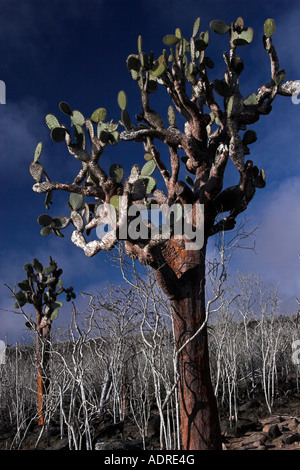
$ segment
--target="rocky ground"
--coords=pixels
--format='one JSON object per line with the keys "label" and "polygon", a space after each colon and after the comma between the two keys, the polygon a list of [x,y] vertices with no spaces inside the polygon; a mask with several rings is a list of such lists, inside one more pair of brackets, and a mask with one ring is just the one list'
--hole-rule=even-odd
{"label": "rocky ground", "polygon": [[225,432],[223,439],[223,449],[226,450],[300,450],[300,418],[287,416],[274,415],[267,418],[262,419],[256,422],[254,427],[252,422],[246,424],[249,430],[242,433],[241,432],[238,438],[236,435],[230,435],[230,432]]}
{"label": "rocky ground", "polygon": [[[271,416],[268,412],[264,404],[256,400],[249,401],[240,406],[238,422],[230,422],[223,416],[221,420],[223,444],[223,450],[300,450],[300,398],[298,394],[280,401]],[[92,423],[94,431],[93,448],[97,450],[143,450],[143,444],[137,428],[129,420],[115,425],[108,420],[96,420]],[[69,450],[67,437],[60,438],[60,429],[58,424],[53,423],[49,428],[48,435],[44,435],[39,441],[38,450]],[[159,450],[159,417],[154,413],[149,425],[146,446],[146,450]],[[17,434],[5,428],[5,423],[1,423],[0,434],[0,450],[8,450],[15,447],[12,443]],[[35,448],[40,429],[34,424],[27,434],[20,447],[21,450],[31,450]]]}
{"label": "rocky ground", "polygon": [[222,421],[223,439],[223,446],[224,450],[300,450],[300,398],[295,396],[281,401],[271,415],[267,412],[266,407],[256,400],[246,403],[240,407],[239,418],[238,423],[232,423],[230,427],[224,420]]}

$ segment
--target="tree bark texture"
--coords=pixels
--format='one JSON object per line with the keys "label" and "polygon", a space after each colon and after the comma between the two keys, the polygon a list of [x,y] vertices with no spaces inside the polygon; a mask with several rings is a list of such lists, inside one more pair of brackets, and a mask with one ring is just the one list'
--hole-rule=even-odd
{"label": "tree bark texture", "polygon": [[38,426],[44,426],[45,410],[45,401],[49,386],[49,357],[50,353],[49,349],[48,340],[50,336],[50,325],[48,324],[43,327],[41,321],[42,323],[42,316],[38,309],[36,312],[37,324],[36,350],[37,360],[37,412]]}
{"label": "tree bark texture", "polygon": [[[211,382],[208,347],[207,328],[205,321],[205,247],[196,251],[186,251],[183,246],[173,241],[164,255],[167,262],[165,268],[157,272],[157,278],[160,285],[169,297],[172,306],[176,348],[178,355],[179,388],[182,450],[221,450],[221,435],[217,403]],[[191,340],[200,327],[200,332]]]}

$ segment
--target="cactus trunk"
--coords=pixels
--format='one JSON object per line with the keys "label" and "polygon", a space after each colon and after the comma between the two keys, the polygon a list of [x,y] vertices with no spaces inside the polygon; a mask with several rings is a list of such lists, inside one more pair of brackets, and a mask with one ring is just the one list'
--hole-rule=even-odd
{"label": "cactus trunk", "polygon": [[[172,306],[176,349],[178,353],[179,389],[180,406],[181,438],[183,450],[221,450],[221,435],[217,403],[211,382],[208,347],[207,328],[205,324],[199,333],[191,339],[205,321],[205,247],[197,251],[188,251],[177,249],[173,250],[174,242],[166,258],[169,262],[170,271],[168,268],[157,272],[157,278],[160,285],[168,295]],[[169,278],[171,271],[176,272],[177,280]],[[173,289],[169,288],[173,283]]]}
{"label": "cactus trunk", "polygon": [[36,345],[37,367],[37,418],[39,426],[43,426],[45,419],[45,401],[49,385],[49,377],[48,373],[49,367],[49,349],[48,340],[50,336],[50,325],[48,324],[43,327],[41,323],[42,319],[42,315],[38,309],[36,309],[37,328]]}

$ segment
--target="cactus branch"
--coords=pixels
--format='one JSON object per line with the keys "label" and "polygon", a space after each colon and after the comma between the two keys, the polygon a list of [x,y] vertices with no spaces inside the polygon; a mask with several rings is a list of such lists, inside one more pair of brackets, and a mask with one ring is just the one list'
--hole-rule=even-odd
{"label": "cactus branch", "polygon": [[105,199],[105,193],[101,187],[89,186],[83,187],[73,183],[73,184],[55,182],[45,183],[36,183],[33,187],[33,191],[37,193],[45,193],[49,191],[53,191],[57,190],[64,191],[71,193],[76,193],[85,196],[97,197],[103,200]]}

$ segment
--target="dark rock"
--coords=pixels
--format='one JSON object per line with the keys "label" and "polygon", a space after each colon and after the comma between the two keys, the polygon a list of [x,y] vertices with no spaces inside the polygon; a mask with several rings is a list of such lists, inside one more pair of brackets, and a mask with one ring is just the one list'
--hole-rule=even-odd
{"label": "dark rock", "polygon": [[45,448],[45,450],[51,450],[55,451],[60,450],[69,450],[69,445],[68,440],[67,438],[63,438],[58,440],[57,441],[48,447]]}
{"label": "dark rock", "polygon": [[97,433],[97,438],[110,438],[119,435],[123,432],[124,428],[124,421],[122,421],[120,422],[115,424],[111,424],[107,425]]}
{"label": "dark rock", "polygon": [[250,420],[243,419],[239,419],[235,426],[236,434],[238,435],[242,435],[249,431],[256,431],[261,429],[261,425],[258,422]]}
{"label": "dark rock", "polygon": [[120,441],[97,441],[95,445],[95,450],[126,450],[126,445],[124,442]]}
{"label": "dark rock", "polygon": [[263,426],[268,425],[270,425],[282,423],[283,419],[282,420],[281,416],[270,416],[270,417],[260,420]]}
{"label": "dark rock", "polygon": [[292,433],[290,434],[286,434],[282,436],[281,441],[284,445],[289,445],[300,441],[300,434],[298,433]]}
{"label": "dark rock", "polygon": [[243,450],[268,450],[268,447],[265,445],[260,445],[257,441],[255,444],[254,442],[252,446],[243,448]]}
{"label": "dark rock", "polygon": [[150,421],[148,427],[148,435],[152,437],[158,437],[160,433],[160,417],[159,415],[155,415]]}
{"label": "dark rock", "polygon": [[267,438],[267,436],[261,433],[254,433],[247,436],[246,435],[243,441],[243,446],[255,445],[257,446],[262,445],[266,442]]}
{"label": "dark rock", "polygon": [[248,412],[248,411],[261,406],[259,401],[254,399],[253,399],[249,401],[248,401],[239,407],[239,412]]}
{"label": "dark rock", "polygon": [[288,425],[289,429],[297,429],[300,423],[298,419],[296,418],[291,418],[289,421]]}
{"label": "dark rock", "polygon": [[263,427],[263,432],[267,433],[268,436],[272,439],[279,437],[282,434],[278,426],[278,424],[268,424]]}
{"label": "dark rock", "polygon": [[118,440],[112,441],[100,441],[100,440],[96,442],[95,446],[95,450],[112,450],[116,451],[127,450],[142,450],[144,446],[136,444],[132,443],[128,443],[121,441],[116,441]]}

